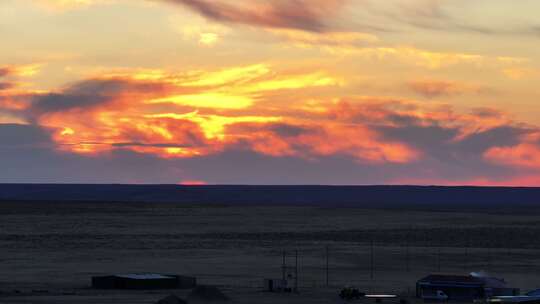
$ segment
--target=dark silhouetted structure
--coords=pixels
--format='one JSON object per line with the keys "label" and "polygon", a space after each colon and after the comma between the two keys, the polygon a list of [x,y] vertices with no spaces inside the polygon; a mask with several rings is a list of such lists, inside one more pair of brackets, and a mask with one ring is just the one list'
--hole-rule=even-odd
{"label": "dark silhouetted structure", "polygon": [[194,288],[188,297],[188,302],[195,301],[211,302],[215,302],[230,301],[229,297],[222,292],[218,287],[212,286],[201,285]]}
{"label": "dark silhouetted structure", "polygon": [[160,289],[185,289],[194,288],[196,285],[196,278],[192,277],[173,275],[149,274],[122,274],[120,275],[98,276],[92,278],[92,287],[98,289],[128,289],[137,290]]}
{"label": "dark silhouetted structure", "polygon": [[158,301],[156,304],[187,304],[187,302],[174,295],[170,295]]}

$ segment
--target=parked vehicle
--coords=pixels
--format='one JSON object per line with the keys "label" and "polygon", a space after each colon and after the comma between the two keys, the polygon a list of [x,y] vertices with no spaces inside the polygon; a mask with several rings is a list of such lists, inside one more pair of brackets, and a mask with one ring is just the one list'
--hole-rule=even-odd
{"label": "parked vehicle", "polygon": [[425,300],[446,301],[447,301],[449,297],[448,296],[445,292],[441,290],[437,290],[434,295],[423,295],[422,299],[423,298]]}

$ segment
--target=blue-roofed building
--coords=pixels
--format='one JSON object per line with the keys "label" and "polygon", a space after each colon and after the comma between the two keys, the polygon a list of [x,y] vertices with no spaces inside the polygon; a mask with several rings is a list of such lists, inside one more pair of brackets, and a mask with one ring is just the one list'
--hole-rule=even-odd
{"label": "blue-roofed building", "polygon": [[471,301],[488,298],[494,296],[519,295],[519,289],[508,287],[506,282],[502,279],[484,276],[472,275],[458,275],[436,274],[431,274],[422,279],[417,282],[416,291],[417,297],[427,300],[438,300],[441,291],[447,296],[449,301]]}

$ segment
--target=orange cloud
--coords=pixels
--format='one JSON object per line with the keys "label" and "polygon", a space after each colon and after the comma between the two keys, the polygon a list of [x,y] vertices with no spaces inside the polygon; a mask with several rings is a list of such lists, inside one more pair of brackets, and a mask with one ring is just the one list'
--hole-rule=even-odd
{"label": "orange cloud", "polygon": [[230,127],[228,131],[239,135],[233,141],[243,143],[259,153],[275,156],[293,156],[310,159],[336,155],[346,155],[352,157],[360,162],[373,163],[405,163],[414,161],[419,159],[421,153],[406,144],[395,141],[386,141],[368,127],[360,124],[355,125],[345,122],[321,120],[317,124],[310,122],[305,122],[301,124],[289,123],[271,123],[257,126],[250,124],[238,124]]}
{"label": "orange cloud", "polygon": [[20,95],[8,93],[0,105],[0,109],[26,119],[26,123],[38,125],[52,131],[51,138],[59,151],[97,157],[120,150],[155,156],[165,160],[184,159],[199,159],[235,150],[243,150],[274,158],[293,158],[315,163],[331,158],[344,158],[363,166],[414,166],[431,159],[443,159],[463,154],[465,159],[476,157],[476,162],[487,160],[494,166],[504,165],[520,166],[524,163],[509,163],[494,159],[494,154],[507,159],[511,158],[530,159],[530,153],[501,150],[516,146],[515,150],[524,149],[518,145],[529,131],[519,128],[503,113],[489,109],[475,109],[469,113],[457,113],[451,107],[443,105],[423,105],[417,101],[367,96],[338,97],[316,99],[310,95],[311,90],[340,85],[340,80],[324,72],[275,71],[271,65],[260,64],[219,70],[176,73],[160,70],[115,71],[50,92],[30,92]]}
{"label": "orange cloud", "polygon": [[2,94],[0,91],[0,109],[8,110],[21,111],[27,109],[30,105],[30,103],[26,100],[21,98],[17,98],[12,96],[8,93],[9,94]]}
{"label": "orange cloud", "polygon": [[62,150],[90,154],[103,153],[116,149],[128,149],[143,153],[155,154],[167,158],[177,158],[199,156],[218,152],[235,139],[237,135],[225,133],[227,126],[242,123],[263,123],[280,121],[281,117],[273,115],[245,115],[229,112],[251,108],[267,92],[305,89],[314,87],[334,85],[334,80],[323,73],[282,73],[270,72],[270,67],[263,65],[248,66],[217,71],[190,72],[183,74],[173,74],[162,71],[120,71],[76,83],[55,92],[31,94],[23,106],[12,102],[4,102],[3,107],[18,110],[26,115],[28,120],[56,130],[52,136]]}
{"label": "orange cloud", "polygon": [[515,166],[529,168],[533,168],[540,169],[540,145],[531,143],[520,143],[519,145],[508,147],[495,147],[485,152],[484,156],[490,161],[510,166]]}
{"label": "orange cloud", "polygon": [[329,126],[326,136],[321,137],[313,136],[309,136],[303,140],[308,144],[311,145],[315,153],[325,156],[337,154],[348,154],[361,161],[372,163],[408,163],[420,159],[421,152],[416,150],[405,143],[389,141],[379,137],[377,133],[368,128],[357,125],[339,125],[330,127]]}
{"label": "orange cloud", "polygon": [[241,123],[260,123],[275,122],[281,120],[281,117],[256,116],[231,116],[209,115],[201,115],[196,111],[191,113],[182,114],[168,113],[148,115],[145,117],[158,118],[167,118],[179,120],[187,120],[198,124],[205,134],[207,138],[212,139],[216,138],[221,139],[225,139],[225,129],[227,126]]}
{"label": "orange cloud", "polygon": [[0,67],[0,78],[3,77],[9,76],[22,77],[30,77],[35,75],[40,72],[40,70],[42,66],[41,64],[30,64],[28,65],[16,65]]}
{"label": "orange cloud", "polygon": [[[28,108],[18,109],[29,115],[29,119],[54,130],[52,137],[61,150],[85,154],[105,153],[115,149],[128,149],[141,153],[155,154],[165,158],[184,158],[218,153],[229,147],[245,143],[255,151],[272,156],[294,155],[307,158],[328,156],[335,154],[350,155],[359,161],[402,163],[417,160],[419,153],[404,143],[383,141],[367,127],[360,125],[352,126],[348,123],[326,121],[320,131],[299,136],[292,141],[291,136],[286,138],[258,127],[278,123],[285,118],[258,111],[255,101],[262,92],[273,92],[285,90],[305,90],[311,87],[333,85],[335,80],[321,73],[295,74],[282,74],[270,73],[267,66],[255,66],[251,68],[239,68],[223,71],[176,76],[165,73],[135,73],[131,77],[114,75],[101,79],[92,79],[74,84],[57,92],[33,95]],[[238,106],[225,105],[238,100],[217,94],[227,87],[234,95],[254,101]],[[254,115],[244,115],[236,111],[248,109],[262,114]],[[253,76],[253,71],[260,71],[259,76]],[[315,129],[314,123],[308,123]],[[242,125],[251,127],[242,129]]]}

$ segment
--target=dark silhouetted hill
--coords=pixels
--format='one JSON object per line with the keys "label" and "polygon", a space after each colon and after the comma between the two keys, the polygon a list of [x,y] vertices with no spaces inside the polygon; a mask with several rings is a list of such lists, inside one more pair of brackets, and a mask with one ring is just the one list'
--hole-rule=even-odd
{"label": "dark silhouetted hill", "polygon": [[442,209],[513,208],[521,207],[534,208],[540,207],[540,188],[484,187],[390,186],[190,186],[168,185],[108,185],[58,184],[0,184],[0,201],[41,201],[56,202],[79,201],[104,202],[143,202],[230,205],[307,205],[327,207],[412,208]]}

